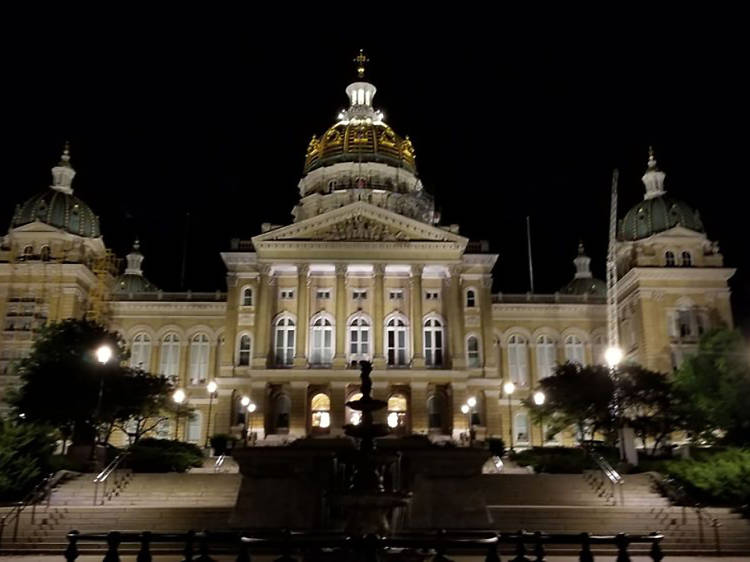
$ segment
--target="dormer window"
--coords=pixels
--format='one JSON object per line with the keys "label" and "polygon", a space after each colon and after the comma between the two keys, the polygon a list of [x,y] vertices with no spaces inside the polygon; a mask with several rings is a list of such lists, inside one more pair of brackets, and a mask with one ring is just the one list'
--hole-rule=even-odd
{"label": "dormer window", "polygon": [[666,267],[674,267],[675,265],[675,257],[673,252],[671,251],[666,251],[665,254],[665,263]]}
{"label": "dormer window", "polygon": [[243,290],[242,299],[242,306],[253,306],[253,292],[252,288],[248,287]]}
{"label": "dormer window", "polygon": [[689,251],[683,251],[681,255],[681,265],[684,267],[691,267],[692,265],[692,257]]}
{"label": "dormer window", "polygon": [[474,290],[473,289],[469,289],[466,293],[466,307],[469,308],[474,308],[476,305],[476,294]]}

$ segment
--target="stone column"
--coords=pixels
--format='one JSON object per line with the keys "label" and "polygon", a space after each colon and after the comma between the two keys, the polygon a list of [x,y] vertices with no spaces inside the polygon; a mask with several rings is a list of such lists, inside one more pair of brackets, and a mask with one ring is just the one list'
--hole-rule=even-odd
{"label": "stone column", "polygon": [[346,395],[347,383],[344,381],[332,381],[330,384],[331,412],[330,413],[331,417],[330,436],[340,436],[344,434],[343,430],[343,426],[346,422],[345,416],[346,408],[345,404],[346,400]]}
{"label": "stone column", "polygon": [[491,292],[492,278],[489,274],[482,277],[481,284],[481,290],[479,300],[479,305],[481,309],[482,343],[482,357],[484,364],[484,373],[486,377],[498,377],[499,373],[494,346],[494,340],[492,314],[492,297]]}
{"label": "stone column", "polygon": [[450,269],[450,277],[445,280],[448,286],[448,331],[451,336],[451,363],[453,369],[462,369],[466,366],[464,346],[463,311],[461,299],[460,266],[452,266]]}
{"label": "stone column", "polygon": [[[485,425],[487,429],[487,437],[503,437],[502,432],[503,428],[500,401],[500,391],[493,389],[484,389],[484,396],[485,412],[486,418]],[[507,435],[503,441],[507,441]]]}
{"label": "stone column", "polygon": [[412,432],[419,434],[423,433],[426,434],[429,428],[428,419],[428,414],[426,406],[427,396],[427,391],[428,383],[424,381],[413,381],[410,383],[411,393],[411,413],[410,411]]}
{"label": "stone column", "polygon": [[346,363],[345,335],[346,333],[346,311],[347,293],[346,280],[347,264],[336,264],[336,305],[335,346],[335,355],[333,361],[333,368],[346,368]]}
{"label": "stone column", "polygon": [[385,358],[383,354],[384,312],[384,277],[385,265],[376,263],[373,267],[374,276],[373,307],[372,346],[373,366],[376,370],[385,368]]}
{"label": "stone column", "polygon": [[257,315],[255,321],[256,340],[252,365],[253,368],[267,368],[270,351],[270,344],[269,337],[271,318],[272,302],[277,296],[274,291],[274,280],[271,274],[269,266],[264,266],[261,271],[260,278],[258,283],[257,306],[256,305]]}
{"label": "stone column", "polygon": [[425,368],[425,360],[423,350],[422,302],[422,277],[423,267],[420,263],[411,266],[411,276],[410,280],[411,294],[411,320],[410,320],[412,331],[412,368]]}
{"label": "stone column", "polygon": [[306,355],[308,347],[307,342],[307,337],[309,321],[309,288],[310,284],[309,277],[309,264],[299,264],[297,267],[298,276],[297,295],[297,337],[294,362],[294,366],[298,368],[302,368],[307,366],[307,360]]}
{"label": "stone column", "polygon": [[289,435],[297,437],[303,437],[307,435],[308,397],[307,399],[308,381],[292,381],[290,384],[291,389],[290,394],[291,405]]}
{"label": "stone column", "polygon": [[452,383],[452,414],[453,418],[452,429],[452,435],[454,439],[458,440],[461,433],[465,433],[468,432],[468,415],[461,412],[461,407],[466,401],[468,397],[467,392],[467,387],[466,383]]}
{"label": "stone column", "polygon": [[189,341],[187,337],[185,339],[180,341],[178,376],[178,386],[185,386],[189,385]]}

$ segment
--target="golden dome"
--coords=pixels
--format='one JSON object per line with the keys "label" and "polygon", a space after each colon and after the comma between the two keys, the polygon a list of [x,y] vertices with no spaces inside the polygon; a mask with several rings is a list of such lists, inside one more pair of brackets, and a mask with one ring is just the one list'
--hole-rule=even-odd
{"label": "golden dome", "polygon": [[319,167],[341,162],[380,162],[405,168],[414,173],[416,172],[414,148],[409,138],[403,139],[384,123],[367,120],[356,119],[349,121],[343,121],[331,126],[319,139],[314,135],[308,146],[304,170],[307,173]]}

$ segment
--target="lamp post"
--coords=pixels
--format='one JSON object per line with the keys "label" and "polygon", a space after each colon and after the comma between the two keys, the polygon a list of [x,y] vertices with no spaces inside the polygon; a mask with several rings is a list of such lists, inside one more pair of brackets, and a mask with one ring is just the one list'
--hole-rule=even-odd
{"label": "lamp post", "polygon": [[[101,366],[103,368],[113,356],[113,349],[107,344],[102,344],[95,350],[95,354],[97,361]],[[98,423],[100,415],[103,397],[104,383],[104,374],[100,369],[99,378],[99,385],[97,402],[93,418],[94,423]],[[96,456],[96,446],[99,439],[99,433],[96,425],[93,442],[91,450],[91,460],[93,461]]]}
{"label": "lamp post", "polygon": [[471,432],[470,407],[466,403],[461,406],[461,412],[465,415],[467,415],[467,432],[469,436],[469,443],[471,443]]}
{"label": "lamp post", "polygon": [[211,419],[212,409],[212,405],[213,399],[217,391],[218,384],[214,381],[210,381],[207,385],[207,390],[209,394],[209,399],[208,416],[206,434],[205,442],[204,446],[206,449],[209,445],[209,440]]}
{"label": "lamp post", "polygon": [[173,394],[173,400],[176,404],[175,425],[175,432],[174,439],[177,440],[178,438],[178,431],[180,415],[180,410],[184,401],[185,401],[186,397],[185,391],[181,389],[177,389]]}
{"label": "lamp post", "polygon": [[[247,444],[248,437],[247,430],[247,420],[248,416],[246,412],[243,416],[243,428],[244,442],[246,446]],[[243,409],[247,409],[251,402],[250,397],[246,395],[241,398],[240,403]]]}
{"label": "lamp post", "polygon": [[[250,440],[251,444],[254,445],[253,432],[252,433],[253,424],[252,415],[256,410],[256,404],[251,401],[247,408],[248,416],[250,421],[249,430],[251,439]],[[247,439],[247,434],[246,437]]]}
{"label": "lamp post", "polygon": [[618,367],[623,358],[623,352],[619,347],[611,346],[605,352],[605,358],[610,370],[610,374],[614,387],[613,399],[611,409],[617,425],[618,437],[620,452],[620,458],[633,465],[638,465],[637,453],[635,448],[632,429],[626,426],[622,417],[621,402]]}
{"label": "lamp post", "polygon": [[[546,397],[545,393],[540,390],[534,393],[533,398],[534,404],[541,407],[545,403]],[[541,446],[544,447],[545,441],[544,428],[543,415],[540,414],[540,426],[541,442]]]}
{"label": "lamp post", "polygon": [[515,389],[515,384],[511,381],[509,381],[504,384],[503,389],[508,398],[509,424],[510,450],[509,448],[510,453],[514,453],[513,440],[513,429],[512,412],[511,397]]}

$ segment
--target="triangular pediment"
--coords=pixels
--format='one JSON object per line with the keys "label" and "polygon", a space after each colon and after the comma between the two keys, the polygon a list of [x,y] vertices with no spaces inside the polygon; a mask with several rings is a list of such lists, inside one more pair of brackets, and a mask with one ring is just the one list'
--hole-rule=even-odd
{"label": "triangular pediment", "polygon": [[468,239],[444,229],[415,220],[365,202],[356,202],[302,221],[266,232],[253,238],[254,245],[272,241],[389,242],[440,242],[453,243],[463,247],[468,243]]}

